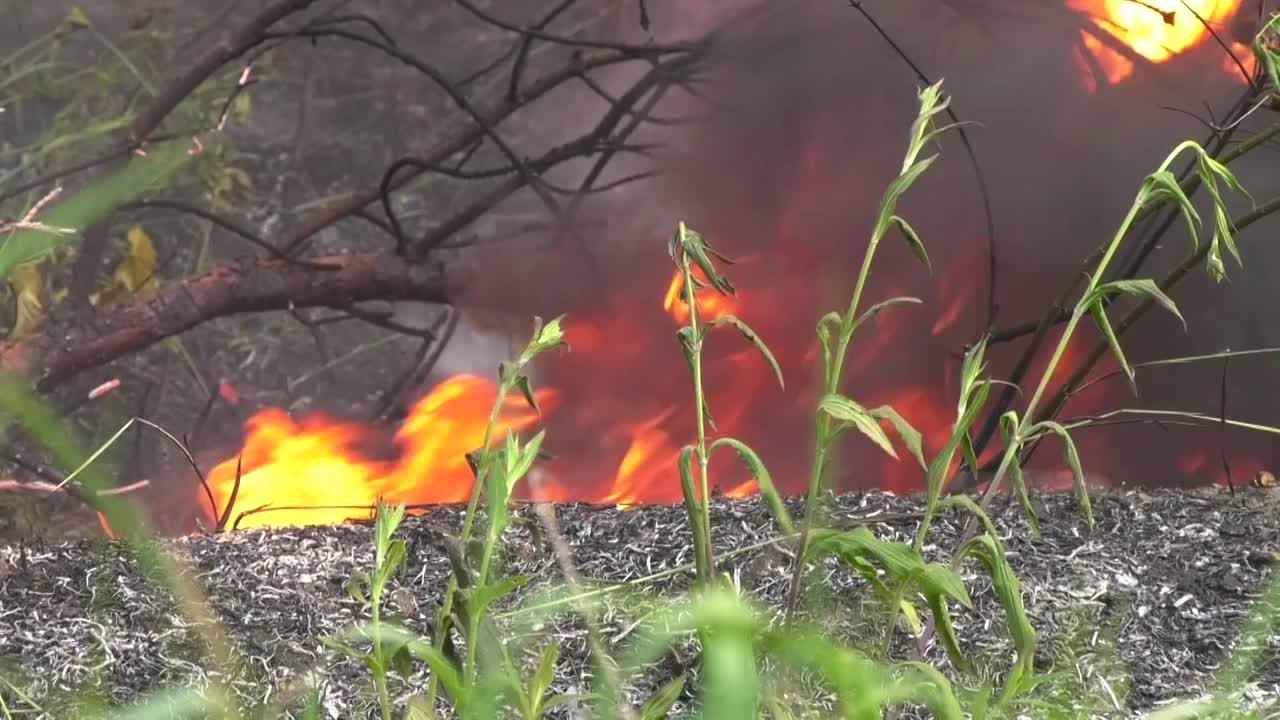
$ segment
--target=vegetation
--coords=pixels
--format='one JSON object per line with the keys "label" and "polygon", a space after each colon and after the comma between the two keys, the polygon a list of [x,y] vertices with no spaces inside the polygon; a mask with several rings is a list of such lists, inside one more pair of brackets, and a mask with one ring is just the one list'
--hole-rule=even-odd
{"label": "vegetation", "polygon": [[[864,295],[879,245],[897,233],[928,268],[926,245],[897,204],[939,156],[925,153],[952,126],[936,124],[949,105],[939,82],[922,88],[900,171],[883,193],[849,303],[818,320],[822,391],[814,412],[813,460],[801,520],[794,521],[760,456],[740,439],[717,435],[703,387],[703,346],[717,327],[734,328],[764,356],[783,383],[782,372],[766,344],[744,320],[730,315],[702,318],[696,301],[700,293],[732,294],[735,288],[721,268],[729,262],[697,230],[678,222],[669,244],[689,318],[677,336],[690,372],[698,434],[680,453],[678,470],[693,543],[697,582],[686,596],[645,619],[621,653],[605,651],[593,598],[578,587],[571,567],[565,567],[564,604],[587,628],[595,686],[575,695],[552,687],[560,651],[553,637],[541,640],[536,662],[527,667],[513,651],[518,639],[496,608],[516,601],[528,578],[504,572],[500,561],[511,493],[537,459],[544,436],[499,435],[499,410],[514,391],[539,410],[528,371],[536,357],[562,347],[561,318],[537,322],[524,351],[498,371],[498,387],[482,446],[467,457],[475,482],[450,560],[452,573],[430,637],[416,636],[386,617],[386,589],[405,563],[407,543],[397,535],[406,508],[379,504],[374,523],[374,565],[351,578],[347,589],[369,615],[340,636],[323,639],[328,647],[365,665],[380,718],[433,718],[441,708],[468,720],[510,717],[534,720],[572,703],[590,704],[594,717],[663,718],[682,698],[692,698],[697,715],[711,720],[811,715],[777,690],[777,677],[812,677],[834,701],[834,718],[881,718],[906,706],[923,707],[939,718],[1049,717],[1065,711],[1051,702],[1053,685],[1032,666],[1039,639],[1024,608],[1020,586],[987,508],[1007,476],[1033,529],[1037,523],[1020,470],[1026,448],[1047,438],[1060,441],[1082,514],[1091,518],[1090,500],[1070,426],[1040,412],[1065,349],[1082,322],[1093,321],[1130,382],[1135,378],[1107,309],[1122,294],[1153,302],[1181,318],[1174,302],[1154,279],[1104,280],[1138,216],[1171,207],[1185,223],[1213,278],[1225,277],[1228,256],[1240,261],[1223,193],[1246,194],[1228,167],[1196,142],[1181,143],[1142,183],[1128,212],[1097,260],[1024,410],[1000,415],[1003,450],[983,501],[943,493],[959,461],[978,468],[972,430],[998,381],[985,376],[985,340],[975,343],[964,356],[954,419],[946,443],[929,458],[920,433],[890,405],[870,408],[843,394],[844,362],[867,319],[920,301],[900,296],[869,303]],[[782,540],[795,552],[786,616],[780,619],[750,602],[716,566],[707,468],[719,449],[731,449],[755,478]],[[912,543],[885,541],[863,526],[849,531],[825,526],[821,504],[836,445],[851,430],[894,457],[903,446],[924,477],[926,512]],[[110,211],[139,197],[189,159],[185,139],[129,162],[43,213],[52,196],[33,199],[22,219],[8,224],[0,251],[0,275],[16,282],[31,260],[48,256]],[[856,647],[831,638],[802,613],[809,567],[832,557],[862,578],[884,611],[883,634],[873,648]],[[972,609],[973,598],[958,569],[973,560],[990,578],[1015,654],[997,686],[981,681],[963,650],[952,614]],[[5,428],[19,424],[90,490],[106,485],[90,454],[87,458],[53,412],[16,380],[2,387]],[[1270,632],[1280,597],[1277,579],[1244,630],[1243,650],[1225,662],[1211,700],[1162,709],[1156,717],[1234,717],[1233,697],[1258,661],[1258,639]],[[99,708],[99,716],[115,718],[242,717],[229,692],[216,684],[205,690],[171,690],[128,709]],[[667,680],[637,708],[624,695],[674,643],[690,639],[700,648],[696,672]],[[130,546],[165,578],[185,613],[210,618],[197,590],[160,548],[138,539]],[[933,522],[948,511],[967,514],[975,528],[943,563],[925,557]],[[917,637],[929,629],[942,641],[951,666],[945,669],[893,654],[895,636],[903,627]],[[117,290],[135,292],[147,283],[147,241],[134,234]],[[1259,62],[1279,88],[1278,15],[1254,44]],[[103,497],[100,509],[116,529],[136,527],[126,503]],[[1209,195],[1212,233],[1207,243],[1200,241],[1201,217],[1189,200],[1195,186]],[[419,663],[431,669],[426,693],[406,695],[397,684]],[[216,632],[206,639],[213,664],[235,663],[235,648]],[[7,704],[0,689],[0,719],[18,718],[38,709]],[[1182,156],[1191,156],[1196,174],[1181,181],[1169,169]],[[318,694],[310,693],[299,710],[304,718],[323,717]],[[22,333],[38,324],[32,299],[18,314]]]}

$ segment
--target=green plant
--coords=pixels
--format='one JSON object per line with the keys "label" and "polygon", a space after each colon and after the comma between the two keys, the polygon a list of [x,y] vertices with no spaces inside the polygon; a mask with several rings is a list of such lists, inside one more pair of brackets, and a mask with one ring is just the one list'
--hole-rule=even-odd
{"label": "green plant", "polygon": [[403,518],[405,509],[403,505],[388,507],[380,499],[376,507],[374,537],[374,565],[371,573],[357,572],[349,579],[347,590],[357,602],[370,608],[369,632],[372,648],[369,653],[333,638],[323,638],[326,645],[364,664],[372,676],[382,717],[386,720],[392,718],[390,698],[387,685],[387,673],[393,667],[404,668],[410,658],[403,644],[393,647],[384,645],[381,615],[384,593],[390,580],[403,564],[406,550],[404,540],[391,538]]}
{"label": "green plant", "polygon": [[999,491],[1004,475],[1009,474],[1029,519],[1034,521],[1019,467],[1019,456],[1027,445],[1049,436],[1056,436],[1062,441],[1067,463],[1072,472],[1074,486],[1091,524],[1092,516],[1078,454],[1068,429],[1050,418],[1039,419],[1037,410],[1076,330],[1086,315],[1093,319],[1136,395],[1137,390],[1135,372],[1127,360],[1106,312],[1107,305],[1115,296],[1128,295],[1152,300],[1186,324],[1174,301],[1151,279],[1102,281],[1112,260],[1139,215],[1149,207],[1171,203],[1176,207],[1186,226],[1194,249],[1198,248],[1201,217],[1169,168],[1179,156],[1188,151],[1195,156],[1197,175],[1210,197],[1214,221],[1207,259],[1208,271],[1219,282],[1226,276],[1223,249],[1242,264],[1233,236],[1234,232],[1223,200],[1220,183],[1244,196],[1249,197],[1228,167],[1212,157],[1198,143],[1187,141],[1177,146],[1153,173],[1145,178],[1126,216],[1108,244],[1072,311],[1035,389],[1021,414],[1014,410],[1006,411],[1000,419],[1005,451],[983,498],[984,506]]}
{"label": "green plant", "polygon": [[[709,331],[719,325],[736,328],[759,352],[771,367],[781,388],[785,386],[780,366],[764,342],[745,322],[730,314],[724,314],[703,323],[696,300],[698,291],[711,290],[728,296],[735,293],[734,285],[714,266],[713,258],[727,264],[731,262],[711,246],[700,234],[681,222],[668,244],[668,252],[681,275],[681,296],[688,313],[688,324],[678,330],[678,338],[692,378],[695,402],[696,444],[683,447],[679,457],[679,469],[683,499],[693,538],[698,580],[705,584],[715,572],[710,523],[710,504],[708,469],[711,456],[717,448],[726,447],[735,451],[751,473],[776,520],[785,532],[791,532],[793,524],[764,464],[756,452],[743,442],[731,437],[721,437],[708,444],[707,425],[715,426],[707,404],[703,386],[702,360],[703,347]],[[694,274],[695,266],[701,273],[701,278]]]}
{"label": "green plant", "polygon": [[943,99],[939,85],[935,84],[919,92],[920,110],[911,127],[907,151],[899,174],[888,186],[880,202],[871,234],[848,306],[843,313],[833,311],[822,317],[817,324],[817,333],[821,346],[821,394],[814,422],[814,443],[798,552],[787,603],[788,614],[793,613],[797,605],[805,559],[812,557],[808,549],[819,511],[819,494],[824,484],[833,442],[846,430],[856,429],[890,455],[896,457],[896,451],[881,425],[881,421],[890,423],[920,465],[924,468],[921,435],[890,406],[869,409],[840,394],[844,363],[853,334],[868,319],[896,304],[921,302],[917,298],[903,297],[893,298],[862,309],[862,298],[875,256],[882,240],[895,228],[902,234],[914,254],[928,267],[928,257],[922,242],[910,224],[895,212],[898,200],[936,159],[937,155],[919,158],[924,147],[948,128],[934,128],[933,119],[945,110],[949,101]]}
{"label": "green plant", "polygon": [[[455,559],[455,571],[450,579],[441,605],[436,615],[435,635],[430,656],[435,664],[445,662],[444,649],[453,619],[455,597],[463,583],[467,619],[462,629],[468,632],[466,659],[461,669],[456,672],[460,677],[451,694],[455,694],[476,681],[478,656],[484,620],[492,603],[519,587],[524,581],[518,578],[504,578],[490,585],[489,576],[494,550],[508,521],[507,504],[511,491],[532,465],[542,440],[541,432],[522,448],[513,434],[508,434],[504,446],[496,451],[492,445],[501,410],[508,394],[517,389],[534,410],[539,409],[533,389],[525,370],[536,357],[563,344],[563,334],[558,317],[545,324],[537,318],[531,339],[514,363],[500,365],[497,392],[487,423],[482,446],[467,456],[475,478],[459,539],[461,550]],[[467,560],[477,510],[482,493],[485,497],[489,524],[483,544],[479,571],[473,575]],[[439,673],[433,671],[427,693],[426,706],[429,713],[434,714]]]}

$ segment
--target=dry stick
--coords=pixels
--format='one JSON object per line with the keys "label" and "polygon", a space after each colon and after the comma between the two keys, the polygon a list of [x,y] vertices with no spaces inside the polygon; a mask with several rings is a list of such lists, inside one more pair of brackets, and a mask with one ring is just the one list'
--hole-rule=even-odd
{"label": "dry stick", "polygon": [[1225,473],[1230,495],[1235,497],[1235,489],[1226,446],[1227,432],[1228,427],[1227,420],[1228,375],[1230,356],[1225,356],[1223,360],[1220,393],[1220,458]]}
{"label": "dry stick", "polygon": [[521,158],[458,87],[447,79],[443,72],[412,54],[401,49],[356,33],[340,29],[303,30],[291,34],[307,37],[320,37],[327,36],[341,38],[377,49],[424,74],[446,93],[458,108],[468,115],[474,123],[520,173],[525,184],[531,188],[548,208],[552,215],[560,215],[559,202],[543,187],[538,178]]}
{"label": "dry stick", "polygon": [[[320,231],[377,201],[383,194],[379,185],[365,190],[351,193],[305,216],[282,234],[276,244],[278,251],[294,255],[306,241]],[[497,126],[516,112],[584,72],[633,61],[629,55],[617,52],[603,52],[596,55],[576,59],[528,86],[518,103],[505,102],[484,117],[489,126]],[[432,147],[422,159],[430,165],[442,165],[452,157],[478,144],[485,138],[483,130],[474,126],[468,126],[452,136],[441,141]],[[423,174],[427,168],[412,167],[408,172],[399,173],[389,185],[391,191],[400,189]]]}

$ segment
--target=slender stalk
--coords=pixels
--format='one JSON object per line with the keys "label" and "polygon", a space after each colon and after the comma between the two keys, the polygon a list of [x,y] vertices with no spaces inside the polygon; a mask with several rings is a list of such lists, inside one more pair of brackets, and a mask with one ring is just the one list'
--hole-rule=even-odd
{"label": "slender stalk", "polygon": [[[832,419],[820,412],[815,414],[814,433],[813,462],[805,502],[805,514],[802,524],[795,565],[788,591],[786,610],[787,618],[793,614],[798,603],[801,577],[803,573],[803,559],[808,549],[809,540],[817,510],[818,495],[822,487],[827,463],[827,455],[831,440]],[[848,309],[842,318],[837,346],[832,358],[827,361],[823,379],[823,397],[838,391],[847,349],[852,337],[857,313],[878,245],[882,237],[881,233],[873,233],[866,250]]]}
{"label": "slender stalk", "polygon": [[694,342],[692,357],[692,370],[695,399],[695,414],[697,441],[695,452],[699,468],[700,509],[702,521],[701,526],[704,564],[708,577],[699,579],[707,582],[714,573],[714,555],[711,543],[710,520],[710,500],[708,476],[709,461],[706,448],[705,407],[702,371],[702,344],[692,271],[687,255],[682,255],[681,266],[684,286],[685,300],[689,309],[689,326]]}
{"label": "slender stalk", "polygon": [[[489,469],[493,435],[500,411],[510,387],[508,379],[503,378],[499,384],[497,395],[491,408],[483,439],[476,477],[464,516],[460,537],[460,543],[464,559],[473,532],[474,518]],[[450,574],[443,600],[437,615],[433,646],[436,651],[442,652],[449,632],[449,626],[458,585],[456,574]],[[438,691],[438,677],[433,673],[429,678],[426,696],[427,717],[435,717],[436,700]],[[474,660],[474,640],[467,642],[467,662],[469,668]]]}
{"label": "slender stalk", "polygon": [[391,704],[386,679],[386,661],[383,651],[380,621],[380,598],[374,597],[371,606],[371,619],[373,654],[376,664],[376,669],[373,673],[373,678],[380,708],[382,720],[391,720],[392,716]]}

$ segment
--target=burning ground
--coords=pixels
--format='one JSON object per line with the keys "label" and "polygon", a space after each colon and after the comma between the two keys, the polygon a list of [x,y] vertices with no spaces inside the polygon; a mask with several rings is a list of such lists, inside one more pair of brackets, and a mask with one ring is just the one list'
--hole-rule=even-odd
{"label": "burning ground", "polygon": [[[1041,637],[1036,666],[1047,678],[1030,696],[1029,716],[1053,707],[1092,708],[1098,717],[1125,717],[1172,700],[1194,697],[1210,684],[1259,598],[1269,568],[1280,555],[1280,496],[1251,488],[1232,498],[1227,492],[1108,492],[1095,498],[1096,527],[1090,531],[1067,495],[1039,495],[1043,534],[1033,540],[1020,518],[998,522],[1021,582],[1027,609]],[[28,679],[18,689],[59,717],[77,716],[58,698],[87,682],[104,698],[117,703],[171,683],[202,684],[210,671],[194,629],[138,563],[116,545],[85,541],[57,546],[0,548],[0,653]],[[249,706],[295,697],[303,677],[322,678],[328,717],[363,717],[370,706],[362,667],[328,653],[317,637],[339,630],[367,613],[344,589],[348,576],[372,563],[371,529],[366,524],[254,530],[165,541],[186,563],[239,652],[239,666],[217,669],[232,674],[235,690]],[[624,647],[646,615],[661,602],[679,597],[690,579],[688,530],[680,508],[653,505],[630,510],[567,503],[555,506],[559,525],[584,580],[598,590],[611,651]],[[765,607],[778,608],[785,592],[788,550],[770,543],[777,533],[757,499],[723,500],[713,505],[714,528],[726,570]],[[424,632],[449,570],[439,540],[457,530],[460,512],[443,507],[401,526],[410,548],[408,567],[391,592],[391,607],[412,631]],[[806,601],[831,634],[863,643],[873,641],[881,626],[863,583],[832,562],[823,573],[826,589]],[[964,577],[974,593],[975,610],[954,615],[965,651],[985,676],[1001,673],[1011,652],[1001,630],[1004,619],[985,576],[969,566]],[[557,689],[583,689],[591,683],[585,660],[585,630],[569,614],[526,616],[504,612],[532,658],[546,640],[560,644]],[[550,549],[527,506],[507,536],[507,570],[532,576],[516,605],[562,583]],[[837,498],[836,522],[868,525],[884,539],[909,540],[918,506],[913,500],[872,494]],[[1280,695],[1280,635],[1271,633],[1242,702],[1251,705],[1274,704]],[[633,687],[635,698],[696,663],[693,644],[685,642],[657,664]],[[931,555],[953,545],[961,529],[957,516],[947,516],[936,526]],[[402,694],[425,686],[420,671],[397,686]],[[825,699],[796,684],[787,692],[820,704]],[[925,653],[937,666],[947,667],[938,647]]]}

